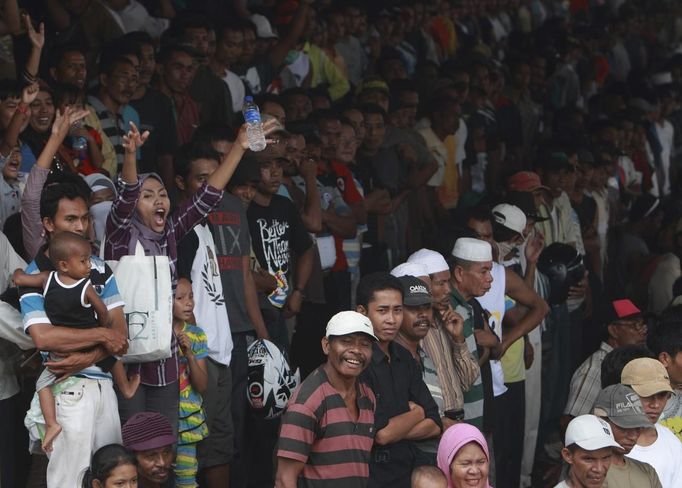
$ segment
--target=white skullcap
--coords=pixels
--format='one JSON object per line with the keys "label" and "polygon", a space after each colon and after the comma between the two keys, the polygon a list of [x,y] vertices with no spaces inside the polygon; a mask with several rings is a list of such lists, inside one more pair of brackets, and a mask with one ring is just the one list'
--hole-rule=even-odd
{"label": "white skullcap", "polygon": [[479,239],[469,238],[458,238],[452,251],[452,256],[466,261],[477,262],[485,262],[492,261],[492,250],[491,245],[487,242]]}
{"label": "white skullcap", "polygon": [[390,274],[395,277],[412,276],[417,277],[426,276],[430,276],[427,267],[423,264],[415,262],[407,262],[399,265],[394,268],[390,273]]}
{"label": "white skullcap", "polygon": [[443,256],[439,253],[435,251],[423,248],[410,255],[406,262],[411,263],[418,263],[425,266],[429,275],[445,271],[449,271],[449,267]]}

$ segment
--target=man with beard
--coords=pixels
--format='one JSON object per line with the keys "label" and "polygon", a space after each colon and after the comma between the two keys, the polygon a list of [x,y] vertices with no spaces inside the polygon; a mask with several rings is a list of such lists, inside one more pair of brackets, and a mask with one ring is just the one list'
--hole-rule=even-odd
{"label": "man with beard", "polygon": [[[480,367],[468,348],[463,333],[457,331],[459,327],[453,327],[453,319],[461,320],[463,318],[453,310],[450,304],[450,295],[451,291],[449,266],[441,254],[430,249],[421,249],[408,257],[408,263],[422,265],[428,273],[428,282],[432,299],[432,319],[431,326],[422,342],[422,347],[433,360],[438,375],[441,379],[444,416],[452,421],[464,419],[463,400],[463,392],[470,389],[476,383],[480,384]],[[444,419],[444,425],[449,424]]]}
{"label": "man with beard", "polygon": [[369,463],[374,434],[374,413],[376,405],[375,395],[366,383],[357,379],[372,359],[372,346],[377,340],[369,318],[357,312],[343,311],[333,316],[327,325],[325,335],[320,343],[328,361],[306,378],[289,401],[282,423],[277,451],[278,467],[275,486],[279,488],[294,488],[298,486],[332,487],[344,483],[360,486],[365,485],[369,476]]}
{"label": "man with beard", "polygon": [[410,483],[410,475],[417,462],[413,443],[441,435],[442,425],[437,405],[429,391],[411,354],[395,341],[403,319],[403,286],[398,279],[386,273],[379,272],[367,275],[361,279],[357,291],[357,311],[370,318],[377,341],[373,346],[372,358],[368,367],[362,375],[378,398],[374,426],[376,434],[370,464],[369,487],[388,487],[407,488]]}
{"label": "man with beard", "polygon": [[598,395],[593,408],[594,414],[610,424],[615,440],[622,448],[613,448],[611,463],[606,479],[607,486],[616,486],[620,488],[660,488],[661,484],[655,470],[649,464],[626,457],[634,447],[642,429],[650,428],[652,424],[644,413],[638,396],[630,387],[620,384],[605,387]]}
{"label": "man with beard", "polygon": [[122,427],[123,445],[135,454],[138,462],[138,488],[161,488],[173,483],[169,481],[173,461],[175,457],[173,446],[177,441],[169,422],[163,415],[153,412],[140,412],[131,417]]}
{"label": "man with beard", "polygon": [[[465,388],[479,375],[479,367],[467,349],[463,334],[463,318],[450,308],[442,314],[438,313],[440,327],[436,325],[431,295],[425,282],[413,276],[406,275],[399,278],[404,290],[403,322],[395,341],[409,351],[422,373],[423,378],[438,407],[444,430],[463,418],[463,410],[446,410],[446,392],[453,388],[457,389],[460,397],[459,401],[461,406],[462,387],[460,376],[474,377]],[[428,335],[439,335],[439,328],[445,329],[453,344],[454,353],[448,348],[446,352],[438,348],[433,349],[434,355],[426,347]],[[439,438],[433,438],[416,443],[419,452],[424,458],[425,464],[434,465]],[[444,364],[439,364],[435,361],[443,362],[444,357],[453,359],[449,364],[454,368],[452,372],[445,371]],[[436,343],[442,347],[448,347],[450,342]],[[456,381],[455,385],[446,385],[445,381]]]}

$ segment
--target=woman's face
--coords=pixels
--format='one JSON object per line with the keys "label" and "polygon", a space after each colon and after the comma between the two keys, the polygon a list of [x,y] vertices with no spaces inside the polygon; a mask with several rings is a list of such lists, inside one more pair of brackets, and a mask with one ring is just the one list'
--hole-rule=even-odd
{"label": "woman's face", "polygon": [[140,196],[137,203],[136,210],[141,221],[149,228],[158,233],[163,232],[170,207],[170,202],[167,191],[162,183],[154,177],[149,177],[143,183],[141,189]]}
{"label": "woman's face", "polygon": [[93,488],[137,488],[138,484],[137,480],[138,478],[137,470],[136,466],[129,464],[124,464],[116,467],[112,470],[106,480],[103,482],[96,480],[93,483]]}
{"label": "woman's face", "polygon": [[38,132],[46,132],[50,130],[54,118],[55,112],[52,96],[49,92],[44,91],[40,91],[35,99],[31,104],[31,115],[29,123],[32,128]]}
{"label": "woman's face", "polygon": [[460,449],[450,465],[450,473],[452,481],[452,485],[456,488],[463,488],[467,487],[478,488],[482,488],[487,485],[489,466],[489,462],[482,448],[476,442],[470,442]]}

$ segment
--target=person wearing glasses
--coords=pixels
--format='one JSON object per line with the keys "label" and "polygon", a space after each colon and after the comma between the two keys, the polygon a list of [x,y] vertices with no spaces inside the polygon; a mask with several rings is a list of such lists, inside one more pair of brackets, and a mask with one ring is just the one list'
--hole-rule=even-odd
{"label": "person wearing glasses", "polygon": [[641,311],[628,299],[619,299],[604,303],[600,310],[598,316],[603,327],[603,334],[605,338],[601,343],[600,348],[584,361],[574,373],[571,380],[568,400],[565,407],[561,425],[563,430],[574,417],[591,413],[592,407],[602,387],[601,382],[601,365],[604,358],[609,352],[618,347],[645,343],[647,334],[647,326]]}

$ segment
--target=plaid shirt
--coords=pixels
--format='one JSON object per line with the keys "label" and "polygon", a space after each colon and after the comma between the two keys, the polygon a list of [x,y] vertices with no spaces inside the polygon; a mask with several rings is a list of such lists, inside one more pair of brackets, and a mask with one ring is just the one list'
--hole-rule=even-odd
{"label": "plaid shirt", "polygon": [[601,365],[605,356],[613,349],[608,343],[602,342],[599,349],[583,362],[575,372],[571,380],[570,387],[569,398],[564,411],[565,415],[577,416],[591,413],[595,401],[601,389]]}
{"label": "plaid shirt", "polygon": [[[205,219],[210,211],[217,207],[222,198],[223,192],[205,183],[192,198],[180,204],[171,216],[167,219],[164,232],[165,238],[161,243],[163,254],[168,256],[170,263],[173,291],[177,284],[177,243],[198,224]],[[106,239],[104,253],[106,259],[117,260],[129,253],[130,242],[132,238],[131,226],[141,188],[141,183],[128,184],[119,178],[118,183],[118,197],[114,202],[106,224]],[[178,348],[174,337],[171,345],[172,355],[170,359],[139,364],[142,384],[153,386],[164,386],[178,380]]]}

